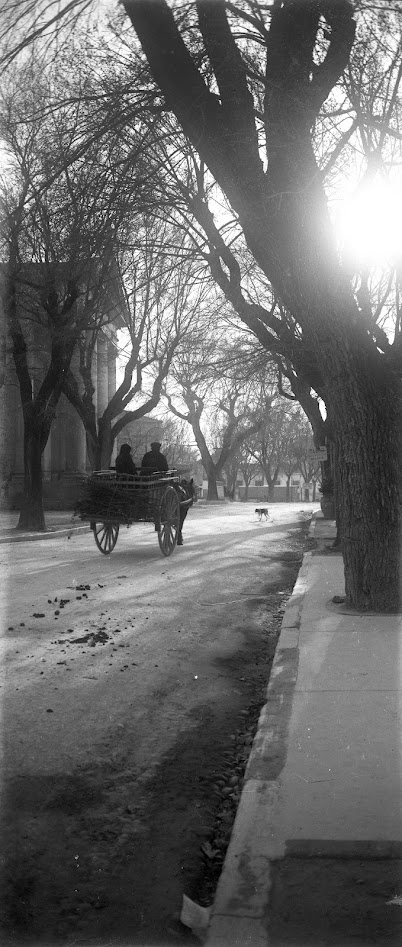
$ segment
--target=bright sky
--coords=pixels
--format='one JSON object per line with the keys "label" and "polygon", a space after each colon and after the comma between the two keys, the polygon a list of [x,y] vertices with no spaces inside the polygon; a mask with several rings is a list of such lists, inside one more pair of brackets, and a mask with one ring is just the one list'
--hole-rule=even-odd
{"label": "bright sky", "polygon": [[334,223],[342,251],[343,262],[370,266],[381,265],[402,266],[402,177],[392,182],[378,175],[374,178],[358,187],[354,195],[344,200],[338,209]]}

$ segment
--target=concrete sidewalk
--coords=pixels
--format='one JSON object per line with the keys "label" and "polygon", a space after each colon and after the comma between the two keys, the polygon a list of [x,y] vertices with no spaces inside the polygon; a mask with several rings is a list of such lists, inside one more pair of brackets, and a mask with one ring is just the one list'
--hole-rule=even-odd
{"label": "concrete sidewalk", "polygon": [[333,596],[344,593],[343,557],[327,550],[336,531],[333,524],[318,518],[313,526],[319,547],[305,556],[293,594],[286,610],[267,692],[267,698],[249,759],[242,796],[208,928],[207,947],[317,947],[321,945],[400,945],[402,941],[401,616],[349,614],[345,606],[332,603]]}
{"label": "concrete sidewalk", "polygon": [[90,528],[88,523],[82,523],[77,516],[76,518],[72,511],[45,511],[45,519],[47,528],[47,532],[30,532],[16,529],[19,518],[19,511],[0,511],[0,544],[16,542],[36,541],[54,538],[57,535],[67,535],[78,532],[87,532]]}

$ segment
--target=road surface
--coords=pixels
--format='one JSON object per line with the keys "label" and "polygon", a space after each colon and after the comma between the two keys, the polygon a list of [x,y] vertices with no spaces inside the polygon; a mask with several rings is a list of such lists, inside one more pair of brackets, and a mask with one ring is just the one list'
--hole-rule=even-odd
{"label": "road surface", "polygon": [[161,555],[155,533],[149,524],[122,529],[114,552],[106,557],[97,550],[91,533],[1,546],[3,647],[1,688],[3,771],[2,863],[4,871],[3,944],[101,944],[160,945],[183,942],[184,932],[177,920],[183,890],[194,896],[194,876],[200,872],[200,847],[213,830],[217,805],[221,803],[223,759],[250,707],[263,700],[283,603],[294,585],[312,505],[283,504],[271,507],[271,520],[259,523],[252,504],[203,505],[191,509],[184,528],[184,545],[166,559]]}

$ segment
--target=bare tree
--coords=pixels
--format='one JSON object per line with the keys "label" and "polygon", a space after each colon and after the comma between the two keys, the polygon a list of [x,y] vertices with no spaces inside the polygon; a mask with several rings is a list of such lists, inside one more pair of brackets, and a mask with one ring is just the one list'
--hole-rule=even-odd
{"label": "bare tree", "polygon": [[239,469],[241,472],[245,487],[244,500],[247,501],[249,488],[252,480],[261,469],[259,465],[251,455],[246,444],[242,446],[239,459]]}
{"label": "bare tree", "polygon": [[289,480],[291,475],[297,468],[297,461],[293,454],[294,446],[300,421],[300,411],[290,407],[289,402],[273,393],[264,397],[266,406],[264,422],[260,429],[251,439],[247,439],[246,443],[249,453],[259,465],[267,481],[269,501],[274,499],[274,487],[280,473],[290,467]]}
{"label": "bare tree", "polygon": [[236,452],[241,443],[262,424],[260,413],[255,415],[240,400],[240,392],[227,393],[225,401],[219,404],[225,419],[220,429],[219,442],[214,444],[208,444],[208,433],[203,430],[202,417],[205,407],[205,400],[187,385],[181,393],[186,406],[186,412],[176,406],[171,396],[167,395],[169,407],[173,414],[177,417],[188,422],[191,426],[207,477],[208,483],[207,500],[218,500],[217,482],[229,460]]}
{"label": "bare tree", "polygon": [[[255,1],[248,11],[222,0],[196,2],[198,36],[214,82],[206,81],[185,31],[187,22],[175,20],[175,9],[162,0],[150,4],[141,0],[126,0],[123,4],[140,40],[152,74],[183,129],[235,210],[249,251],[298,327],[294,349],[300,348],[301,362],[293,355],[295,367],[310,362],[310,386],[323,396],[339,459],[340,509],[343,536],[347,599],[350,605],[390,610],[399,604],[399,575],[400,363],[397,350],[368,333],[351,287],[337,255],[325,191],[314,148],[313,131],[321,110],[351,59],[356,28],[352,4],[345,0],[334,2],[276,3],[267,9]],[[252,93],[253,78],[247,59],[247,43],[258,51],[264,111],[256,116],[256,99]],[[241,289],[236,271],[227,263],[226,275],[239,295]],[[267,167],[261,158],[261,138],[266,149]],[[240,39],[247,23],[247,42]]]}
{"label": "bare tree", "polygon": [[[115,268],[116,233],[127,215],[127,204],[121,198],[121,191],[128,183],[120,182],[117,172],[110,176],[107,150],[95,147],[81,159],[69,164],[68,157],[71,140],[71,106],[66,111],[50,110],[46,121],[43,115],[45,97],[51,94],[51,80],[40,72],[39,63],[31,62],[20,70],[4,91],[2,106],[2,134],[7,150],[7,162],[2,185],[3,246],[5,259],[3,289],[5,318],[16,378],[20,392],[24,424],[24,492],[19,528],[45,530],[42,494],[42,471],[41,460],[77,341],[84,331],[95,332],[115,318],[119,276]],[[65,170],[53,178],[52,167],[63,167],[63,157],[66,162]],[[135,179],[131,184],[131,197],[135,192]]]}
{"label": "bare tree", "polygon": [[[326,187],[356,141],[368,164],[386,154],[392,163],[401,140],[399,95],[401,23],[399,9],[362,0],[354,7],[349,0],[285,0],[267,5],[257,0],[229,4],[222,0],[196,0],[190,5],[162,0],[124,0],[123,5],[140,41],[154,81],[155,101],[166,104],[199,159],[199,173],[205,168],[231,208],[248,251],[263,279],[272,286],[275,308],[255,303],[249,296],[234,243],[226,244],[203,194],[202,180],[192,197],[191,211],[208,240],[211,269],[235,309],[267,348],[291,366],[292,386],[297,385],[306,401],[316,392],[326,405],[328,430],[334,440],[339,476],[339,498],[348,603],[358,608],[392,609],[399,606],[400,467],[400,326],[393,341],[366,317],[356,297],[348,270],[341,263],[334,237]],[[43,37],[53,20],[69,24],[68,17],[89,6],[83,2],[48,5],[44,20],[38,19],[33,4],[27,0],[23,8],[34,23],[31,33]],[[369,24],[372,36],[387,30],[387,44],[372,44],[365,25]],[[29,42],[29,29],[9,52],[12,57]],[[18,14],[16,4],[10,3],[8,27]],[[329,149],[323,130],[330,128],[332,137]]]}
{"label": "bare tree", "polygon": [[138,420],[148,414],[157,406],[176,351],[196,317],[200,299],[200,288],[197,274],[189,260],[177,266],[178,245],[174,250],[174,235],[171,228],[156,231],[150,220],[136,221],[136,248],[126,248],[122,255],[122,282],[125,293],[125,305],[121,311],[120,333],[122,338],[120,359],[124,367],[122,379],[101,410],[96,403],[93,375],[93,362],[97,339],[96,333],[91,332],[81,336],[78,343],[79,353],[78,377],[70,368],[64,379],[63,390],[77,411],[85,426],[91,466],[96,469],[108,468],[115,440],[129,422]]}
{"label": "bare tree", "polygon": [[191,470],[193,475],[197,477],[198,484],[202,482],[202,467],[198,450],[196,445],[192,438],[188,423],[180,420],[166,413],[162,413],[162,426],[163,450],[167,457],[170,466],[188,474]]}
{"label": "bare tree", "polygon": [[312,499],[316,501],[316,491],[318,481],[322,479],[322,473],[321,464],[314,458],[314,444],[310,425],[302,418],[294,447],[294,451],[297,462],[297,468],[300,472],[305,482],[313,484],[313,495]]}
{"label": "bare tree", "polygon": [[248,381],[241,377],[241,361],[239,348],[229,344],[221,336],[220,345],[215,326],[211,334],[211,325],[207,320],[198,324],[199,336],[194,332],[188,337],[187,344],[179,353],[169,380],[166,396],[169,407],[174,415],[190,423],[208,480],[208,500],[218,500],[217,482],[228,464],[235,456],[246,439],[262,426],[265,407],[261,403],[254,380]]}

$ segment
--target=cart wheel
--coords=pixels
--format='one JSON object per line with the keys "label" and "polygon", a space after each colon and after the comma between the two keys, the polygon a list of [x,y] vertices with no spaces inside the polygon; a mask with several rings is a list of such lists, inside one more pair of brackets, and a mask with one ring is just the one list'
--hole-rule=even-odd
{"label": "cart wheel", "polygon": [[95,541],[98,548],[103,554],[107,555],[111,553],[116,544],[119,533],[119,524],[113,523],[93,523],[93,529]]}
{"label": "cart wheel", "polygon": [[172,486],[168,486],[165,491],[162,497],[160,507],[160,521],[158,533],[159,546],[163,555],[168,556],[172,553],[176,545],[177,541],[180,523],[180,505],[178,496],[175,490]]}

